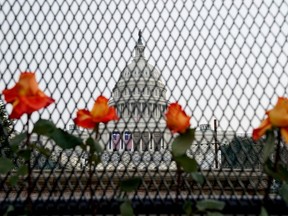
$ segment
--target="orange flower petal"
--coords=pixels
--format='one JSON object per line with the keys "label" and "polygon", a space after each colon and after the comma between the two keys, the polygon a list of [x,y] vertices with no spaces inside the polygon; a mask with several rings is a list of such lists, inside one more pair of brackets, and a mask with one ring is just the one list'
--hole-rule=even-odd
{"label": "orange flower petal", "polygon": [[94,104],[93,108],[91,112],[91,116],[92,115],[96,118],[100,118],[107,115],[109,111],[108,100],[108,99],[103,96],[99,96],[96,100]]}
{"label": "orange flower petal", "polygon": [[31,113],[47,106],[54,102],[54,100],[46,95],[39,89],[36,81],[35,74],[30,72],[21,73],[19,80],[13,88],[4,90],[3,93],[6,101],[13,104],[13,109],[10,118],[14,118],[18,119],[24,114],[31,114]]}
{"label": "orange flower petal", "polygon": [[180,133],[184,133],[190,126],[190,117],[183,111],[181,106],[177,103],[173,103],[169,105],[166,115],[166,123],[168,128],[174,133],[178,132]]}
{"label": "orange flower petal", "polygon": [[88,110],[82,109],[83,110],[78,110],[76,118],[74,120],[75,124],[84,128],[93,129],[96,125],[94,121],[93,122],[93,117],[92,117],[90,112]]}
{"label": "orange flower petal", "polygon": [[109,107],[107,114],[105,116],[97,117],[99,118],[94,118],[95,123],[96,122],[99,122],[106,123],[112,120],[117,120],[119,119],[117,115],[116,110],[114,107]]}
{"label": "orange flower petal", "polygon": [[77,116],[74,120],[75,124],[82,127],[90,129],[96,128],[94,127],[101,122],[106,123],[112,120],[117,120],[119,119],[117,115],[116,110],[114,107],[109,107],[108,104],[108,99],[103,96],[99,96],[96,100],[94,104],[93,108],[91,112],[87,110],[80,110],[77,112]]}
{"label": "orange flower petal", "polygon": [[272,125],[278,127],[288,127],[288,99],[281,97],[280,98],[279,96],[278,101],[275,107],[275,108],[267,112],[267,114]]}
{"label": "orange flower petal", "polygon": [[264,120],[263,120],[259,127],[258,128],[253,130],[252,136],[254,140],[257,140],[266,133],[266,131],[272,128],[272,124],[270,122],[268,118]]}
{"label": "orange flower petal", "polygon": [[282,128],[280,129],[281,133],[282,136],[286,144],[288,144],[288,127],[284,127],[286,128]]}
{"label": "orange flower petal", "polygon": [[19,89],[21,89],[20,93],[24,95],[35,95],[39,89],[38,86],[38,84],[36,80],[35,73],[27,72],[23,72],[25,73],[21,73],[20,78],[18,84],[21,88]]}

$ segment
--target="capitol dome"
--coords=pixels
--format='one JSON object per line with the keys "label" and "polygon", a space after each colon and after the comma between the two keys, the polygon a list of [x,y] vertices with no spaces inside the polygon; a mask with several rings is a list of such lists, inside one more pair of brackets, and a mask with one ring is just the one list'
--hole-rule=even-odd
{"label": "capitol dome", "polygon": [[166,92],[165,86],[161,79],[161,73],[157,70],[156,66],[150,65],[144,55],[144,51],[145,47],[142,41],[142,35],[140,30],[139,32],[139,37],[134,50],[134,55],[132,61],[124,67],[117,82],[112,92],[112,97],[109,103],[110,106],[114,106],[120,119],[116,122],[110,122],[107,126],[108,133],[103,133],[102,137],[106,135],[106,139],[108,143],[107,151],[158,151],[166,148],[164,138],[167,132],[165,119],[164,115],[167,107]]}
{"label": "capitol dome", "polygon": [[134,56],[132,62],[125,67],[122,71],[120,77],[115,86],[113,90],[112,97],[109,105],[116,107],[117,112],[120,118],[128,120],[126,121],[137,119],[138,122],[140,118],[141,119],[145,119],[150,121],[154,121],[162,117],[165,111],[167,102],[166,101],[166,91],[165,86],[162,81],[160,72],[157,70],[156,66],[150,65],[144,55],[145,46],[143,45],[141,31],[139,31],[139,38],[136,44]]}

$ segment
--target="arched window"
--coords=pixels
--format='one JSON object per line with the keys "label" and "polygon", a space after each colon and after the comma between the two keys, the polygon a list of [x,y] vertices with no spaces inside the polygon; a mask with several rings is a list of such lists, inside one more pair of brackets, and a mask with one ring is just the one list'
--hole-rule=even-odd
{"label": "arched window", "polygon": [[136,77],[140,76],[139,75],[138,70],[139,69],[135,68],[134,75]]}
{"label": "arched window", "polygon": [[112,149],[116,151],[119,151],[117,150],[121,149],[121,137],[120,132],[116,131],[113,131],[112,134],[111,139]]}
{"label": "arched window", "polygon": [[161,142],[162,136],[161,132],[154,132],[153,134],[153,138],[155,151],[159,151],[161,148]]}
{"label": "arched window", "polygon": [[159,96],[159,91],[157,87],[156,89],[155,87],[154,94],[156,97]]}
{"label": "arched window", "polygon": [[124,148],[129,151],[132,151],[133,147],[133,143],[132,134],[130,131],[126,131],[124,132],[124,136],[123,138],[125,147]]}

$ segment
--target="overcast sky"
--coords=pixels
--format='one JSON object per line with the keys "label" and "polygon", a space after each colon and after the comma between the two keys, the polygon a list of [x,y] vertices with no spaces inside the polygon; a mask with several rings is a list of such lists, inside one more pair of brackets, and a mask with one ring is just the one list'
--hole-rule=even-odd
{"label": "overcast sky", "polygon": [[[108,4],[104,1],[78,0],[34,0],[0,0],[0,91],[15,84],[21,71],[35,71],[41,89],[56,100],[55,104],[33,116],[35,120],[39,118],[51,118],[62,128],[73,122],[77,108],[92,107],[95,98],[100,94],[110,97],[113,88],[122,71],[131,60],[139,29],[143,30],[143,39],[146,46],[145,54],[150,64],[156,65],[168,90],[167,98],[170,102],[178,101],[192,117],[192,126],[208,123],[212,124],[213,116],[219,120],[221,129],[252,133],[252,127],[257,127],[264,116],[265,110],[272,107],[276,102],[278,96],[287,96],[288,76],[287,58],[288,54],[288,6],[287,1],[217,1],[201,0],[182,2],[184,1],[114,1]],[[21,130],[25,117],[17,123],[17,128]],[[12,106],[7,106],[10,114]]]}

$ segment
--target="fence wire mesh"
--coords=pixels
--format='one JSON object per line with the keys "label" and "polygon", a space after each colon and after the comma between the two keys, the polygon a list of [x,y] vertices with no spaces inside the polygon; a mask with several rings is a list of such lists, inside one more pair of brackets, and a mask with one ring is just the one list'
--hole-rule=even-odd
{"label": "fence wire mesh", "polygon": [[[45,137],[32,135],[33,143],[50,149],[52,153],[48,158],[34,151],[32,155],[32,200],[40,206],[53,202],[63,204],[58,209],[63,209],[70,204],[70,209],[84,209],[82,202],[91,199],[102,204],[121,200],[120,181],[130,177],[142,177],[140,188],[127,196],[138,205],[157,207],[156,203],[169,205],[169,200],[176,200],[177,190],[181,191],[179,199],[201,198],[235,200],[238,206],[243,198],[249,201],[263,198],[269,179],[263,171],[263,139],[257,142],[252,139],[252,129],[258,127],[265,116],[265,112],[275,105],[279,95],[287,98],[288,74],[287,58],[288,54],[288,2],[264,0],[254,1],[114,1],[70,0],[26,1],[0,0],[0,91],[13,87],[20,76],[20,72],[29,71],[35,72],[40,89],[55,100],[54,104],[33,114],[29,128],[40,118],[51,120],[60,128],[85,140],[91,135],[92,131],[76,126],[73,120],[78,109],[91,108],[99,94],[109,98],[109,105],[116,108],[120,120],[99,125],[100,143],[104,150],[100,162],[93,171],[93,177],[89,181],[88,156],[78,147],[72,150],[64,150]],[[166,106],[177,101],[191,118],[191,127],[196,128],[195,140],[186,155],[197,160],[205,180],[202,185],[196,182],[190,174],[183,174],[181,187],[177,188],[176,166],[172,159],[171,144],[175,136],[167,129],[165,121]],[[27,198],[27,182],[25,176],[13,186],[8,182],[14,171],[0,177],[0,208],[3,213],[10,204],[16,206]],[[9,139],[25,130],[27,117],[12,122],[12,134]],[[279,198],[277,181],[273,181],[269,196],[274,201]],[[287,165],[288,154],[286,145],[281,146],[281,160]],[[12,108],[1,95],[3,104],[1,112],[11,113]],[[1,144],[1,157],[11,157],[5,146]],[[15,159],[15,166],[20,166],[23,161]],[[112,206],[106,209],[110,214],[113,209],[120,210]],[[1,127],[5,125],[2,114]],[[1,142],[5,134],[1,132]]]}

